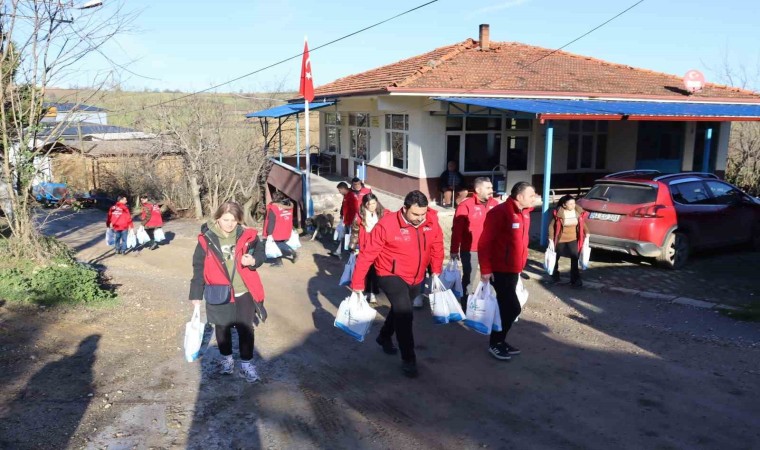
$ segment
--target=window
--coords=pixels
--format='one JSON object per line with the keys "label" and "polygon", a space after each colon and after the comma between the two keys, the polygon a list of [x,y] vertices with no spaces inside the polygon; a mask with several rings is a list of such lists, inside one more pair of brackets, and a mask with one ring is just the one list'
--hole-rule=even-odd
{"label": "window", "polygon": [[673,199],[676,203],[687,205],[702,204],[706,204],[710,202],[710,198],[705,188],[704,184],[700,181],[694,181],[690,182],[685,182],[671,185],[670,188]]}
{"label": "window", "polygon": [[339,113],[325,113],[326,143],[326,151],[329,153],[340,153],[341,117]]}
{"label": "window", "polygon": [[398,169],[404,170],[408,170],[408,132],[409,120],[408,115],[398,114],[385,114],[386,141],[386,150],[390,152],[391,160],[391,166]]}
{"label": "window", "polygon": [[655,187],[643,185],[611,184],[596,184],[584,198],[591,200],[600,200],[611,203],[631,205],[650,203],[654,202],[657,197],[657,190]]}
{"label": "window", "polygon": [[600,169],[604,169],[606,165],[606,159],[608,132],[608,121],[569,121],[567,164],[567,170]]}
{"label": "window", "polygon": [[369,130],[370,122],[370,117],[369,113],[349,113],[349,130],[351,142],[350,155],[354,158],[363,160],[367,160],[369,156],[369,150],[370,134]]}
{"label": "window", "polygon": [[468,133],[465,136],[464,172],[483,172],[490,171],[500,163],[501,141],[501,133]]}
{"label": "window", "polygon": [[507,144],[507,167],[509,171],[523,171],[528,169],[528,147],[529,137],[525,136],[507,136],[506,140]]}
{"label": "window", "polygon": [[733,186],[728,184],[716,181],[706,181],[707,185],[711,192],[713,197],[711,203],[719,205],[732,205],[741,202],[744,195],[742,192]]}

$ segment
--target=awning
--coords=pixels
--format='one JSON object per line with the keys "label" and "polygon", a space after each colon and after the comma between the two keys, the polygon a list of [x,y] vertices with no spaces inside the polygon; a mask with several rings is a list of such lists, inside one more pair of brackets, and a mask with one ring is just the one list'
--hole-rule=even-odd
{"label": "awning", "polygon": [[[259,111],[246,114],[246,118],[279,118],[297,114],[303,113],[305,109],[305,103],[295,103],[293,104],[287,104],[274,107]],[[309,110],[315,110],[336,104],[332,101],[330,102],[315,102],[309,104]]]}
{"label": "awning", "polygon": [[755,104],[678,102],[586,100],[554,99],[497,98],[441,97],[436,97],[435,100],[458,104],[533,115],[536,119],[593,120],[642,120],[665,121],[760,121],[760,100]]}

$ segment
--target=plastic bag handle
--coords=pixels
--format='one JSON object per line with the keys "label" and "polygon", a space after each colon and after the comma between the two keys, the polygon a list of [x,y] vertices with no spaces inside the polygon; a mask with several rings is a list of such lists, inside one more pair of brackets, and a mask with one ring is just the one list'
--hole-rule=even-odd
{"label": "plastic bag handle", "polygon": [[200,305],[196,305],[195,304],[194,309],[191,319],[191,322],[195,322],[200,323]]}

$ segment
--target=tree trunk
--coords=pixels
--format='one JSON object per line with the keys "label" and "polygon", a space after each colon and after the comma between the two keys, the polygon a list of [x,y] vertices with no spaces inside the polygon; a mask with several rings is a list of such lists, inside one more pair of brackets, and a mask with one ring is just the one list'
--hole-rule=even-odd
{"label": "tree trunk", "polygon": [[200,189],[197,177],[192,171],[189,176],[189,180],[191,192],[192,197],[195,208],[195,218],[199,220],[203,218],[203,211],[200,193]]}

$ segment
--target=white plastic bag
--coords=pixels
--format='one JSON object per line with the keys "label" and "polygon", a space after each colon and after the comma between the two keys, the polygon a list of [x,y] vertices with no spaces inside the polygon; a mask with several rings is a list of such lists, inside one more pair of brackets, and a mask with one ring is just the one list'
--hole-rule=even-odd
{"label": "white plastic bag", "polygon": [[552,241],[550,241],[549,245],[546,250],[545,253],[544,268],[548,275],[552,275],[555,267],[557,255]]}
{"label": "white plastic bag", "polygon": [[441,281],[446,288],[451,289],[454,295],[458,298],[462,297],[463,293],[462,280],[462,273],[459,267],[458,261],[455,259],[451,259],[444,269],[441,275]]}
{"label": "white plastic bag", "polygon": [[115,243],[115,237],[114,230],[108,227],[106,233],[105,237],[106,245],[109,246],[113,246]]}
{"label": "white plastic bag", "polygon": [[201,323],[200,318],[200,305],[195,305],[191,319],[186,325],[184,340],[184,347],[185,357],[188,362],[192,362],[196,360],[200,357],[200,353],[204,332],[204,327]]}
{"label": "white plastic bag", "polygon": [[265,253],[267,258],[278,258],[282,256],[282,253],[271,235],[267,237],[265,248]]}
{"label": "white plastic bag", "polygon": [[138,244],[142,245],[150,241],[150,238],[143,225],[138,230],[136,235]]}
{"label": "white plastic bag", "polygon": [[137,240],[136,235],[133,229],[130,229],[128,233],[127,239],[126,242],[126,248],[130,249],[136,247],[137,243]]}
{"label": "white plastic bag", "polygon": [[465,320],[466,316],[462,308],[459,298],[456,297],[453,292],[449,290],[446,299],[449,311],[449,317],[448,315],[449,322],[457,322]]}
{"label": "white plastic bag", "polygon": [[439,324],[444,324],[449,323],[449,314],[450,312],[447,300],[447,293],[451,293],[451,291],[445,287],[438,276],[433,275],[431,286],[431,291],[429,297],[429,301],[434,323]]}
{"label": "white plastic bag", "polygon": [[343,249],[345,250],[349,250],[350,246],[350,243],[351,235],[348,233],[344,235],[343,240]]}
{"label": "white plastic bag", "polygon": [[501,318],[500,313],[500,309],[498,305],[498,301],[497,300],[494,314],[494,318],[492,326],[492,332],[499,332],[503,330]]}
{"label": "white plastic bag", "polygon": [[584,270],[588,269],[589,266],[591,249],[590,247],[589,236],[587,235],[584,240],[581,252],[580,263],[581,269]]}
{"label": "white plastic bag", "polygon": [[336,227],[334,232],[333,239],[335,241],[339,241],[343,239],[346,233],[345,230],[345,226],[343,222],[340,222],[337,227]]}
{"label": "white plastic bag", "polygon": [[298,233],[297,234],[296,230],[292,230],[291,235],[290,237],[286,243],[291,249],[295,250],[300,249],[301,245]]}
{"label": "white plastic bag", "polygon": [[368,304],[364,295],[354,292],[350,296],[341,302],[334,324],[334,326],[358,341],[363,342],[365,337],[369,332],[373,321],[376,317],[377,311]]}
{"label": "white plastic bag", "polygon": [[339,284],[341,286],[350,286],[354,271],[356,259],[356,254],[352,252],[350,256],[344,267],[344,270],[340,279]]}
{"label": "white plastic bag", "polygon": [[156,243],[164,241],[166,238],[165,234],[162,229],[162,228],[159,227],[154,230],[154,240]]}
{"label": "white plastic bag", "polygon": [[469,328],[481,334],[490,335],[493,327],[495,310],[498,308],[497,300],[491,295],[490,283],[483,283],[481,280],[473,294],[469,296],[467,304],[466,318],[464,324]]}
{"label": "white plastic bag", "polygon": [[[528,299],[529,293],[525,287],[520,277],[518,277],[518,281],[516,287],[516,293],[522,309],[526,303]],[[518,318],[514,318],[516,323],[519,317],[519,315]]]}

